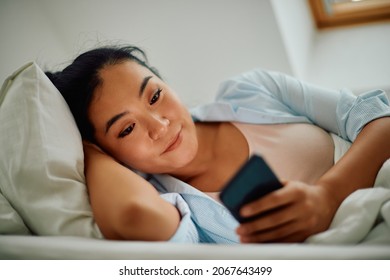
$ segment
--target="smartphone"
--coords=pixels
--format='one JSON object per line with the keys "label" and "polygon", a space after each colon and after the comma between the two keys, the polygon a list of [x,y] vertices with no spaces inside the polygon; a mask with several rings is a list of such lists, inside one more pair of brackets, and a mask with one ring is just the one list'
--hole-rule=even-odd
{"label": "smartphone", "polygon": [[280,189],[282,185],[274,173],[262,157],[256,154],[251,156],[249,160],[243,165],[222,190],[220,194],[220,198],[222,202],[230,211],[235,218],[241,223],[247,222],[257,218],[258,217],[252,217],[244,218],[240,216],[239,211],[242,206],[259,198],[275,190]]}

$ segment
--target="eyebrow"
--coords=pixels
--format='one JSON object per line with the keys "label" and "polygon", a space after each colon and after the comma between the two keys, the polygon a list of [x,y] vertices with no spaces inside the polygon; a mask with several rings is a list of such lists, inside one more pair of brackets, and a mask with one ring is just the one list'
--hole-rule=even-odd
{"label": "eyebrow", "polygon": [[142,96],[144,91],[146,87],[148,82],[153,76],[148,76],[144,78],[140,86],[139,95],[140,96]]}
{"label": "eyebrow", "polygon": [[125,111],[123,112],[122,112],[114,116],[107,121],[106,125],[105,134],[107,134],[107,133],[113,124],[117,121],[124,116],[129,113],[129,111]]}
{"label": "eyebrow", "polygon": [[[107,121],[106,125],[105,134],[107,134],[109,130],[116,121],[117,121],[124,116],[130,112],[128,111],[124,111],[114,116]],[[144,78],[140,86],[139,95],[140,98],[143,94],[148,82],[153,76],[148,76]]]}

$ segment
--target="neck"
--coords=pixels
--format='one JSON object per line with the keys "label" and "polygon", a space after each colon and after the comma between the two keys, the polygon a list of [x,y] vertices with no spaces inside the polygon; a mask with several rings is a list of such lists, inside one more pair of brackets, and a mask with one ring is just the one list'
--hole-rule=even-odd
{"label": "neck", "polygon": [[215,151],[216,139],[217,130],[215,128],[215,124],[200,123],[196,123],[196,127],[198,143],[198,147],[197,152],[193,160],[185,166],[169,174],[185,182],[189,182],[195,178],[200,176],[209,170],[215,161],[216,155]]}

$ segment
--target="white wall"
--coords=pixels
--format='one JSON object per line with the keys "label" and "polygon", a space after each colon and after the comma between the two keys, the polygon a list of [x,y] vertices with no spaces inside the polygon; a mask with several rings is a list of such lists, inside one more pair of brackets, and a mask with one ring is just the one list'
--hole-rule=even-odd
{"label": "white wall", "polygon": [[109,43],[126,43],[138,45],[146,50],[151,63],[158,68],[168,83],[174,88],[185,103],[191,106],[212,99],[220,81],[230,76],[259,66],[288,73],[317,84],[330,87],[349,87],[358,91],[373,87],[390,88],[390,22],[316,32],[306,0],[110,0],[0,0],[0,81],[27,61],[36,60],[44,69],[60,69],[78,54],[92,47]]}
{"label": "white wall", "polygon": [[306,0],[291,0],[287,1],[283,0],[272,0],[271,3],[273,7],[275,15],[283,40],[294,75],[295,76],[302,79],[307,79],[307,75],[309,60],[316,34],[316,29]]}
{"label": "white wall", "polygon": [[319,85],[335,88],[347,87],[353,90],[358,94],[373,88],[381,88],[387,90],[390,94],[390,21],[323,30],[319,31],[315,28],[314,23],[307,0],[271,0],[287,53],[295,76]]}
{"label": "white wall", "polygon": [[312,81],[326,86],[339,87],[348,87],[354,90],[358,93],[374,88],[381,88],[387,90],[388,95],[390,92],[390,22],[385,22],[362,26],[358,26],[333,30],[323,31],[319,33],[314,44],[310,59],[310,70],[307,77]]}
{"label": "white wall", "polygon": [[61,68],[77,54],[97,44],[104,44],[114,42],[135,44],[145,49],[151,63],[159,69],[163,76],[172,86],[187,105],[194,105],[205,100],[211,100],[220,81],[232,75],[260,66],[290,73],[292,72],[275,17],[269,0],[112,0],[108,1],[96,0],[0,0],[0,12],[1,58],[0,76],[2,80],[11,72],[26,62],[32,60],[49,69]]}

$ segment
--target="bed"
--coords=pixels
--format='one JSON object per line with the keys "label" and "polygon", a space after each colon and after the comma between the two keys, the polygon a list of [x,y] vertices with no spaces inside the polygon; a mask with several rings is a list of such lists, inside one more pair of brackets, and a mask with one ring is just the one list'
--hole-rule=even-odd
{"label": "bed", "polygon": [[[329,230],[311,237],[305,243],[295,244],[269,244],[235,245],[209,244],[184,244],[163,242],[115,241],[105,240],[94,220],[88,198],[83,169],[83,152],[81,138],[67,104],[54,86],[36,63],[32,62],[20,68],[5,81],[0,92],[0,193],[0,259],[390,259],[390,161],[385,163],[379,174],[374,188],[355,192],[346,199],[337,213]],[[345,143],[341,143],[338,147],[345,148]]]}

